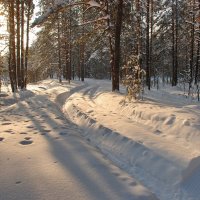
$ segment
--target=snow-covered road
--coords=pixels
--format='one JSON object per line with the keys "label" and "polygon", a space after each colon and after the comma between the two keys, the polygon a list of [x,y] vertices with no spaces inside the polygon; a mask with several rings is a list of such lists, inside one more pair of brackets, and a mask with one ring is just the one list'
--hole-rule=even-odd
{"label": "snow-covered road", "polygon": [[[0,112],[0,173],[0,200],[98,200],[157,200],[157,198],[143,186],[132,177],[114,165],[95,148],[90,145],[90,141],[84,140],[81,136],[82,129],[73,123],[64,116],[54,101],[59,93],[63,93],[60,86],[60,92],[56,89],[39,87],[33,93],[31,98],[26,98],[4,109]],[[63,101],[61,97],[58,101]]]}
{"label": "snow-covered road", "polygon": [[[46,80],[29,86],[27,91],[21,91],[7,96],[8,89],[4,88],[0,102],[1,107],[0,116],[1,127],[0,136],[0,175],[1,179],[0,200],[21,199],[121,199],[157,199],[149,191],[155,194],[159,200],[199,200],[200,192],[200,104],[190,99],[185,99],[184,92],[179,88],[168,87],[158,90],[152,89],[150,94],[147,90],[143,101],[125,101],[124,95],[125,89],[121,88],[123,93],[111,92],[111,82],[107,80],[97,80],[87,79],[84,83],[77,81],[72,81],[70,85],[65,82],[59,84],[57,80]],[[139,180],[139,185],[131,176]],[[120,170],[117,166],[126,171],[128,174]]]}

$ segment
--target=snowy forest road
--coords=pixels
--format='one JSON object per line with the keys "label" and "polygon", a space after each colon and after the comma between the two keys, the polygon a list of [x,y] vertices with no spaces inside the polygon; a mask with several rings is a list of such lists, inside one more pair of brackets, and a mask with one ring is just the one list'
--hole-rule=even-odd
{"label": "snowy forest road", "polygon": [[64,117],[58,107],[49,97],[47,90],[42,91],[38,94],[36,94],[32,97],[16,103],[6,109],[0,111],[0,120],[1,124],[0,139],[0,200],[158,200],[152,193],[139,183],[132,177],[115,166],[96,149],[89,144],[89,141],[84,140],[81,136],[82,129]]}

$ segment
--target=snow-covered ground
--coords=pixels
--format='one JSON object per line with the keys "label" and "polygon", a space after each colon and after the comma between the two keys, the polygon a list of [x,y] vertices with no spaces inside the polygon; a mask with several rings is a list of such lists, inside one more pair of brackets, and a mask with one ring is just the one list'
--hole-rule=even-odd
{"label": "snow-covered ground", "polygon": [[[83,83],[75,81],[68,85],[61,85],[54,80],[47,80],[28,87],[28,91],[19,93],[18,96],[10,97],[2,97],[6,102],[1,102],[2,106],[2,110],[0,114],[7,113],[13,109],[20,109],[20,99],[27,99],[28,96],[33,96],[24,102],[28,106],[32,99],[41,97],[46,95],[51,102],[55,102],[62,110],[65,117],[75,123],[81,128],[80,135],[84,136],[89,143],[99,149],[105,155],[119,166],[138,179],[143,184],[156,194],[159,199],[164,200],[199,200],[200,192],[200,104],[196,102],[186,99],[183,93],[177,88],[166,88],[145,93],[144,100],[131,102],[125,101],[124,94],[116,93],[110,92],[111,88],[111,81],[94,80],[88,79]],[[41,104],[47,108],[51,106],[47,100],[41,100]],[[5,138],[4,142],[6,143],[6,132],[5,129],[2,138]],[[13,102],[19,102],[12,106]],[[122,93],[126,90],[122,89]]]}
{"label": "snow-covered ground", "polygon": [[103,155],[95,148],[90,145],[88,141],[83,139],[81,135],[82,129],[64,116],[55,101],[62,104],[67,96],[63,96],[56,99],[59,94],[68,91],[71,87],[71,92],[82,88],[79,84],[73,83],[69,86],[61,85],[54,81],[43,81],[45,82],[30,86],[28,91],[22,91],[18,93],[6,95],[6,89],[1,95],[0,126],[0,200],[103,200],[128,200],[132,199],[137,200],[158,200],[154,195],[134,178],[116,166]]}

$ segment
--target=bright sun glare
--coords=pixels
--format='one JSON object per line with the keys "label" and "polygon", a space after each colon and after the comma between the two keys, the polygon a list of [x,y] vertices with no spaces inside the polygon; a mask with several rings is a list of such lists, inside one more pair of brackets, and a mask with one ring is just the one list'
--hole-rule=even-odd
{"label": "bright sun glare", "polygon": [[[0,51],[2,54],[6,53],[7,49],[6,47],[8,46],[8,40],[6,38],[8,37],[7,24],[7,20],[6,16],[0,15]],[[29,35],[30,41],[30,46],[33,43],[36,38],[36,34],[40,29],[36,27],[36,28],[30,30],[30,37]],[[34,0],[34,2],[36,6],[35,11],[33,16],[33,20],[35,17],[36,12],[38,12],[37,4],[37,0]],[[0,11],[2,11],[2,7],[0,4]]]}

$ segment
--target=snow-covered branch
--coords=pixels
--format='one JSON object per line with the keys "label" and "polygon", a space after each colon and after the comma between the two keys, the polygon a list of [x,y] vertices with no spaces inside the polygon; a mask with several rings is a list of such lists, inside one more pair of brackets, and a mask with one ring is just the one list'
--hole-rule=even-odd
{"label": "snow-covered branch", "polygon": [[98,22],[102,20],[105,20],[110,19],[110,15],[107,15],[103,17],[100,17],[97,19],[85,22],[81,24],[78,25],[80,26],[85,25]]}
{"label": "snow-covered branch", "polygon": [[32,28],[39,25],[43,23],[47,20],[49,16],[55,13],[57,13],[63,9],[65,9],[69,7],[75,6],[83,4],[87,5],[91,8],[92,7],[101,7],[101,5],[95,1],[93,0],[87,1],[89,2],[84,2],[72,3],[72,4],[67,2],[63,0],[63,1],[58,3],[52,7],[48,8],[44,14],[37,18],[35,20],[32,24],[31,27]]}

